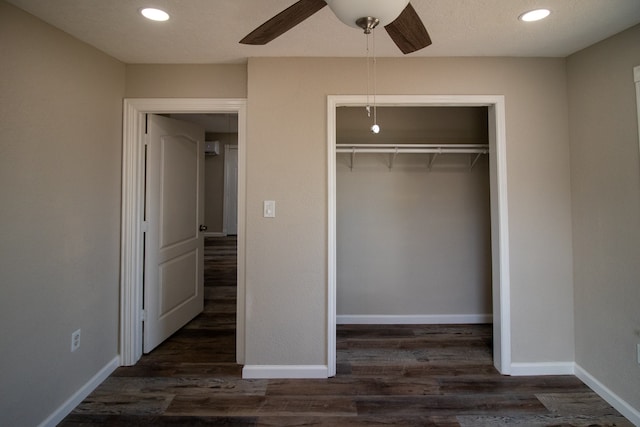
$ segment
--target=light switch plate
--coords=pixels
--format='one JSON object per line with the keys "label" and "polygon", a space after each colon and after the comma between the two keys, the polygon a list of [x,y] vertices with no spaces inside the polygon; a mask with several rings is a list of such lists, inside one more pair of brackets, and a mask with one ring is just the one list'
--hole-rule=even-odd
{"label": "light switch plate", "polygon": [[275,201],[269,200],[265,200],[264,203],[264,209],[263,216],[266,218],[274,218],[275,216]]}

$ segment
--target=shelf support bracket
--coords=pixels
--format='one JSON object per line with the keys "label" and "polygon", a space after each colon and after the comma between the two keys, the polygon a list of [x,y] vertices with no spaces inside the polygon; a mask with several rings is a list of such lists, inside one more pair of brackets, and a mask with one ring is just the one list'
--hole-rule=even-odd
{"label": "shelf support bracket", "polygon": [[479,159],[482,154],[485,154],[481,152],[482,153],[477,153],[474,159],[471,161],[470,165],[470,169],[471,171]]}
{"label": "shelf support bracket", "polygon": [[388,166],[390,171],[392,169],[393,165],[393,164],[398,153],[398,147],[395,147],[395,152],[389,155],[389,164]]}
{"label": "shelf support bracket", "polygon": [[436,159],[440,153],[440,151],[432,154],[428,167],[428,169],[431,169]]}
{"label": "shelf support bracket", "polygon": [[351,156],[350,171],[353,171],[354,163],[355,159],[355,155],[356,151],[355,147],[352,148]]}

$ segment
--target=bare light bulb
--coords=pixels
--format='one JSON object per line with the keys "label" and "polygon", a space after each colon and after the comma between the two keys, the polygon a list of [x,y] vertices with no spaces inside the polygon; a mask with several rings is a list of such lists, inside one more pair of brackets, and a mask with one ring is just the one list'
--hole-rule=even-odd
{"label": "bare light bulb", "polygon": [[374,134],[378,134],[380,132],[380,128],[379,125],[375,124],[371,127],[371,130]]}

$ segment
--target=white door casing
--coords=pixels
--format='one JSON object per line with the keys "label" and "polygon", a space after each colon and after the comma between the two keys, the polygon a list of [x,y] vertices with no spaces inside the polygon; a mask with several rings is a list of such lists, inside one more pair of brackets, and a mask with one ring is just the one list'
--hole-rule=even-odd
{"label": "white door casing", "polygon": [[[509,239],[508,220],[505,104],[503,95],[377,95],[377,106],[487,106],[489,111],[489,146],[491,217],[492,269],[494,365],[503,375],[511,374],[511,334],[509,260]],[[340,106],[367,106],[367,99],[366,95],[329,95],[327,105],[328,221],[327,306],[327,368],[328,376],[335,376],[336,372],[336,108]]]}
{"label": "white door casing", "polygon": [[143,344],[142,329],[143,283],[143,246],[144,182],[144,151],[145,113],[233,113],[238,115],[238,245],[236,343],[236,361],[243,365],[245,350],[245,240],[246,150],[246,135],[247,103],[246,99],[172,98],[130,98],[123,101],[123,150],[122,173],[122,207],[120,293],[120,366],[134,365],[142,355]]}
{"label": "white door casing", "polygon": [[223,233],[227,235],[237,235],[238,192],[238,145],[225,145],[224,170],[224,195],[223,218]]}
{"label": "white door casing", "polygon": [[635,67],[634,67],[633,71],[636,94],[636,104],[638,124],[639,144],[640,149],[640,65]]}
{"label": "white door casing", "polygon": [[145,314],[143,340],[145,353],[149,352],[201,312],[204,306],[203,254],[204,246],[203,232],[199,228],[204,218],[204,159],[203,144],[205,133],[203,126],[148,113],[147,122],[147,171],[145,252],[144,301]]}

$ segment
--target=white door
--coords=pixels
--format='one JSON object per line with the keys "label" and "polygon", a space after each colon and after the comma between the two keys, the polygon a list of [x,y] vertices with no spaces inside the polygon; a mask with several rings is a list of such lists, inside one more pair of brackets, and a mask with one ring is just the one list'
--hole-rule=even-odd
{"label": "white door", "polygon": [[238,145],[225,145],[224,172],[224,212],[223,219],[224,223],[223,228],[224,233],[228,235],[237,235],[237,223],[238,199],[237,195],[238,191]]}
{"label": "white door", "polygon": [[144,326],[144,353],[149,352],[202,311],[204,303],[203,250],[204,246],[203,233],[200,229],[204,215],[204,130],[201,126],[160,116],[149,114],[147,130],[147,184],[146,209],[147,229],[145,241],[144,298],[145,317]]}

